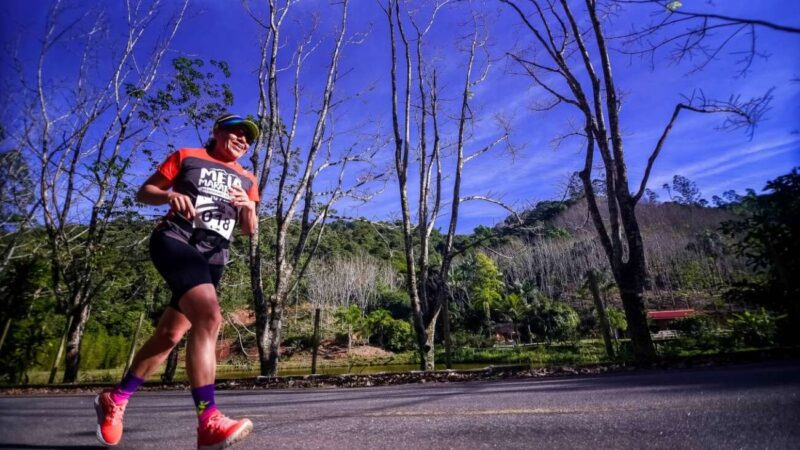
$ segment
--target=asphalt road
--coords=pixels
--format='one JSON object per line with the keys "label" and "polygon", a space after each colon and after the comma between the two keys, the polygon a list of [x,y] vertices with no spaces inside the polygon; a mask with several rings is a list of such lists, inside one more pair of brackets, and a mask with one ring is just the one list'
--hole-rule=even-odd
{"label": "asphalt road", "polygon": [[[217,403],[227,415],[251,417],[255,425],[253,434],[235,449],[360,449],[587,448],[630,448],[765,449],[800,448],[800,361],[713,368],[641,372],[600,376],[413,385],[350,389],[303,389],[218,392]],[[99,448],[94,436],[95,418],[91,395],[0,397],[0,449]],[[132,449],[194,449],[196,420],[189,392],[141,392],[132,399],[126,414],[125,434],[119,448]]]}

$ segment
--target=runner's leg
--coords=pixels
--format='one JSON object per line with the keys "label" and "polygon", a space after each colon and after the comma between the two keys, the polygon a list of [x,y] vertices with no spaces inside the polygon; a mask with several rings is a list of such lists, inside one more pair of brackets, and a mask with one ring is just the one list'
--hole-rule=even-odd
{"label": "runner's leg", "polygon": [[199,387],[214,383],[216,368],[216,342],[219,330],[222,323],[222,317],[214,286],[208,283],[198,285],[190,289],[180,298],[179,305],[185,316],[191,324],[191,331],[188,338],[186,364],[187,374],[192,387]]}
{"label": "runner's leg", "polygon": [[187,373],[189,377],[198,416],[198,449],[223,449],[245,438],[253,428],[252,422],[248,419],[233,420],[223,415],[216,406],[214,396],[214,386],[216,367],[216,341],[222,321],[220,309],[214,285],[208,283],[196,286],[185,293],[180,299],[179,306],[192,324],[187,347]]}
{"label": "runner's leg", "polygon": [[140,378],[145,379],[152,375],[156,370],[166,359],[171,351],[180,341],[183,336],[191,327],[191,323],[185,315],[173,308],[167,307],[160,319],[152,337],[142,346],[135,356],[130,369],[131,373]]}

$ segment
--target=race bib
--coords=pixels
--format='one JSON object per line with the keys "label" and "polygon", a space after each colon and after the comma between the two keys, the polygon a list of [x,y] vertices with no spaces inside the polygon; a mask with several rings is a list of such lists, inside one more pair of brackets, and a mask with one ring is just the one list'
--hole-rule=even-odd
{"label": "race bib", "polygon": [[195,228],[207,229],[222,235],[225,239],[229,240],[236,223],[237,212],[235,208],[229,203],[220,199],[200,194],[196,197],[195,207],[196,213],[194,219],[194,224]]}

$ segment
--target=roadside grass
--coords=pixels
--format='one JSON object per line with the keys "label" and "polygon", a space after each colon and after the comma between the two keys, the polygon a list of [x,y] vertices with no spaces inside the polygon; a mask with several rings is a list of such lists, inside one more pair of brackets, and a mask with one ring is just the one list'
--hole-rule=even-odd
{"label": "roadside grass", "polygon": [[[470,369],[481,368],[491,365],[528,365],[533,369],[557,366],[577,367],[611,363],[625,364],[631,362],[628,339],[621,339],[615,343],[617,356],[613,361],[607,357],[602,339],[587,339],[573,342],[542,343],[503,347],[479,348],[462,347],[454,350],[452,360],[455,369]],[[371,358],[361,357],[350,357],[331,360],[322,360],[318,365],[318,374],[361,374],[383,372],[405,372],[419,369],[419,356],[414,350],[384,356]],[[762,347],[730,346],[730,342],[725,340],[712,341],[685,337],[657,342],[657,349],[660,357],[665,360],[675,360],[722,355],[731,355],[749,351],[773,349]],[[254,377],[259,374],[257,362],[246,358],[234,359],[219,364],[217,370],[217,380]],[[110,369],[82,370],[79,375],[79,383],[115,383],[122,377],[123,367]],[[279,376],[310,375],[310,359],[302,353],[281,361]],[[49,376],[48,370],[28,371],[28,385],[45,385]],[[436,351],[437,370],[443,370],[445,358],[444,347],[440,346]],[[186,382],[185,367],[181,363],[176,372],[175,381]],[[160,370],[149,381],[158,381],[162,375]]]}

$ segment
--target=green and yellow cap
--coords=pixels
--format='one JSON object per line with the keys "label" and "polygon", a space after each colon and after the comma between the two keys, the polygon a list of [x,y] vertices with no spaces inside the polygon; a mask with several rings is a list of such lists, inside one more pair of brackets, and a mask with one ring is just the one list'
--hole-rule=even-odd
{"label": "green and yellow cap", "polygon": [[224,114],[215,120],[214,129],[215,131],[219,129],[226,129],[238,126],[242,126],[245,130],[248,143],[250,144],[254,143],[260,134],[258,126],[253,121],[234,114]]}

